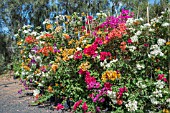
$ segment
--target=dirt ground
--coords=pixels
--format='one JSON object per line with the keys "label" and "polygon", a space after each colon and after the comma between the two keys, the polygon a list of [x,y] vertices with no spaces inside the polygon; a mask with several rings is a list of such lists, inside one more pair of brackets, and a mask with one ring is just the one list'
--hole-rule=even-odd
{"label": "dirt ground", "polygon": [[26,96],[25,94],[30,92],[32,91],[28,91],[21,93],[23,94],[18,94],[18,89],[19,91],[22,87],[22,86],[19,81],[20,80],[14,80],[10,73],[8,76],[0,75],[0,113],[60,113],[56,110],[49,110],[51,109],[47,107],[43,108],[45,107],[40,108],[40,106],[30,106],[29,103],[34,100],[32,96]]}

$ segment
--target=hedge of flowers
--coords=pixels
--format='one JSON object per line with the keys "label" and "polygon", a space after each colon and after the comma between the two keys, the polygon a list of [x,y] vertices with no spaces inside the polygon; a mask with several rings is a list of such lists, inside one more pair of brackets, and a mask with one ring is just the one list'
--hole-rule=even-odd
{"label": "hedge of flowers", "polygon": [[15,74],[19,76],[25,88],[20,90],[19,93],[30,88],[34,88],[33,95],[35,96],[35,100],[34,104],[41,104],[49,100],[53,101],[55,106],[56,110],[69,109],[73,112],[101,112],[106,111],[121,112],[162,112],[169,113],[168,109],[170,108],[170,95],[168,87],[168,54],[170,43],[167,38],[170,38],[169,31],[170,23],[167,17],[169,11],[163,12],[161,16],[150,20],[150,23],[145,23],[142,18],[137,19],[133,18],[133,13],[126,10],[122,10],[121,14],[116,17],[108,15],[102,12],[97,13],[95,17],[81,13],[83,14],[63,15],[57,16],[54,24],[48,19],[43,22],[45,30],[41,31],[39,26],[34,29],[29,25],[25,26],[17,32],[18,43],[17,44],[20,50],[18,54],[19,59],[15,68],[16,72]]}

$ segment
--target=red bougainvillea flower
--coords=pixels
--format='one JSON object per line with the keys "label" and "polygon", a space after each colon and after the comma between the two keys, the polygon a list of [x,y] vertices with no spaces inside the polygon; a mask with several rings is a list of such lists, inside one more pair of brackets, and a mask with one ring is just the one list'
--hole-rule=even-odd
{"label": "red bougainvillea flower", "polygon": [[76,110],[82,102],[82,100],[80,100],[76,102],[75,103],[73,106],[73,110],[76,111]]}
{"label": "red bougainvillea flower", "polygon": [[74,60],[81,60],[82,58],[82,53],[79,51],[77,51],[74,55]]}
{"label": "red bougainvillea flower", "polygon": [[88,110],[88,107],[85,101],[82,106],[82,108],[84,111]]}
{"label": "red bougainvillea flower", "polygon": [[35,42],[35,40],[32,36],[28,36],[25,38],[25,42],[29,44]]}
{"label": "red bougainvillea flower", "polygon": [[52,34],[48,33],[47,32],[44,36],[47,38],[54,38],[54,36]]}
{"label": "red bougainvillea flower", "polygon": [[58,104],[56,107],[57,110],[63,109],[65,107],[61,104]]}
{"label": "red bougainvillea flower", "polygon": [[104,86],[106,89],[107,90],[111,90],[112,84],[110,82],[106,82],[105,81]]}
{"label": "red bougainvillea flower", "polygon": [[109,52],[100,52],[100,60],[103,61],[107,58],[105,57],[111,57],[111,53]]}

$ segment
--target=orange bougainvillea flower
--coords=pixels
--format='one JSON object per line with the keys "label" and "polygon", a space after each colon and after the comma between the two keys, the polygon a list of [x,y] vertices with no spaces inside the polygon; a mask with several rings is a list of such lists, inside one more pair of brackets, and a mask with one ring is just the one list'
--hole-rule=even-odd
{"label": "orange bougainvillea flower", "polygon": [[126,42],[121,42],[120,47],[122,51],[125,51],[126,47]]}
{"label": "orange bougainvillea flower", "polygon": [[46,27],[47,31],[48,30],[52,28],[52,25],[51,24],[47,24]]}
{"label": "orange bougainvillea flower", "polygon": [[39,50],[39,53],[41,53],[45,56],[48,56],[50,52],[53,53],[54,53],[54,48],[51,46],[46,46],[42,48]]}
{"label": "orange bougainvillea flower", "polygon": [[57,64],[53,64],[51,67],[54,73],[55,71],[56,73],[56,71],[58,67],[58,65]]}
{"label": "orange bougainvillea flower", "polygon": [[64,38],[68,40],[69,38],[70,40],[70,36],[69,35],[64,33],[63,36],[66,37]]}
{"label": "orange bougainvillea flower", "polygon": [[48,90],[49,92],[53,92],[53,88],[50,86],[49,85]]}

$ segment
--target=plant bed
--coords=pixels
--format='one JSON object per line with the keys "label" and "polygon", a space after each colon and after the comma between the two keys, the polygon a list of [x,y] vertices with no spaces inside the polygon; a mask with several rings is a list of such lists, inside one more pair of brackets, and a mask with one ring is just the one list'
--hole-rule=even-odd
{"label": "plant bed", "polygon": [[35,89],[33,93],[36,99],[34,104],[41,104],[48,101],[54,105],[56,110],[69,109],[74,112],[106,112],[110,111],[117,112],[167,112],[170,107],[170,95],[168,87],[168,57],[170,43],[168,40],[170,29],[170,23],[168,19],[169,13],[168,11],[164,12],[160,17],[151,19],[150,23],[146,23],[142,18],[138,19],[133,18],[133,13],[123,9],[119,16],[116,17],[101,13],[96,14],[96,19],[95,17],[83,14],[79,15],[75,12],[73,15],[57,16],[55,23],[51,23],[48,19],[43,22],[46,30],[41,32],[38,27],[34,29],[28,25],[19,30],[17,37],[20,50],[19,62],[15,69],[16,74],[20,75],[22,82],[26,86],[32,85]]}

